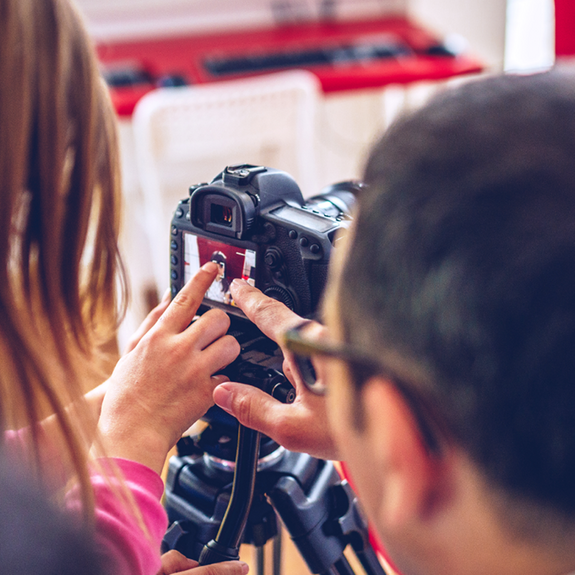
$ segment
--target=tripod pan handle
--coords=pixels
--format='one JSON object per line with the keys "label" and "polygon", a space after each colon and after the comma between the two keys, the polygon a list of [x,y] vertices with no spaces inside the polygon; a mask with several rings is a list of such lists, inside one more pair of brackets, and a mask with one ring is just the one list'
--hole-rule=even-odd
{"label": "tripod pan handle", "polygon": [[239,559],[239,547],[226,548],[215,540],[212,540],[206,544],[203,548],[199,558],[199,565],[208,565],[226,561],[235,561]]}

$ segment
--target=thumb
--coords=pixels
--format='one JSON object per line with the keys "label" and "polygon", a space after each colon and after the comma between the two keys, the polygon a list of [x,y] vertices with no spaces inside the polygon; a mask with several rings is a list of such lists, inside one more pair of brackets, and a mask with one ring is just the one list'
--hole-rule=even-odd
{"label": "thumb", "polygon": [[198,563],[197,562],[186,557],[176,550],[171,550],[161,555],[161,569],[156,575],[169,575],[181,572],[187,569],[197,567]]}
{"label": "thumb", "polygon": [[209,565],[197,567],[180,573],[180,575],[247,575],[249,571],[249,565],[242,561],[228,561],[224,562]]}
{"label": "thumb", "polygon": [[241,424],[274,438],[280,413],[286,406],[256,387],[239,383],[226,382],[216,387],[213,393],[214,402],[225,411],[238,419]]}

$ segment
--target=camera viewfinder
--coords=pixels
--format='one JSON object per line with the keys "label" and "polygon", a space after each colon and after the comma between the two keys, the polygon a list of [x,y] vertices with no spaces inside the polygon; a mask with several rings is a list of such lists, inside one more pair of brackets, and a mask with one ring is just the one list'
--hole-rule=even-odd
{"label": "camera viewfinder", "polygon": [[224,206],[216,204],[211,204],[211,214],[210,221],[213,223],[229,227],[231,227],[233,222],[233,212],[232,208],[228,206]]}

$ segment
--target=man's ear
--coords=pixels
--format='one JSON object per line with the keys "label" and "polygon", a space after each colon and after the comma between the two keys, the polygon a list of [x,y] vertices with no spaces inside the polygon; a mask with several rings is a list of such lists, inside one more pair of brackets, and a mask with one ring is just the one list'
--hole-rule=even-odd
{"label": "man's ear", "polygon": [[428,521],[444,499],[447,485],[447,454],[439,455],[430,453],[424,441],[416,419],[404,397],[389,380],[381,377],[374,377],[365,383],[361,391],[360,398],[363,415],[363,429],[361,433],[368,443],[374,471],[380,478],[378,482],[380,507],[377,512],[380,525],[384,528],[400,529],[414,521]]}

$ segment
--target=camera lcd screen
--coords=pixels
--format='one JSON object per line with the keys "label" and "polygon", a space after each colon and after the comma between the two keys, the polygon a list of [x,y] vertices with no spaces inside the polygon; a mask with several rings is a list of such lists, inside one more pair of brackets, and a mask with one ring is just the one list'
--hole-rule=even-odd
{"label": "camera lcd screen", "polygon": [[211,301],[233,306],[235,305],[229,289],[232,281],[238,277],[255,286],[256,252],[250,249],[236,247],[228,244],[197,236],[191,233],[184,232],[184,274],[186,282],[195,275],[201,266],[210,261],[217,263],[219,267],[219,272],[216,279],[205,294],[205,298]]}
{"label": "camera lcd screen", "polygon": [[301,209],[295,209],[289,206],[282,206],[282,207],[273,211],[274,214],[291,223],[297,224],[310,230],[315,230],[321,233],[324,233],[337,226],[337,223],[332,220]]}

